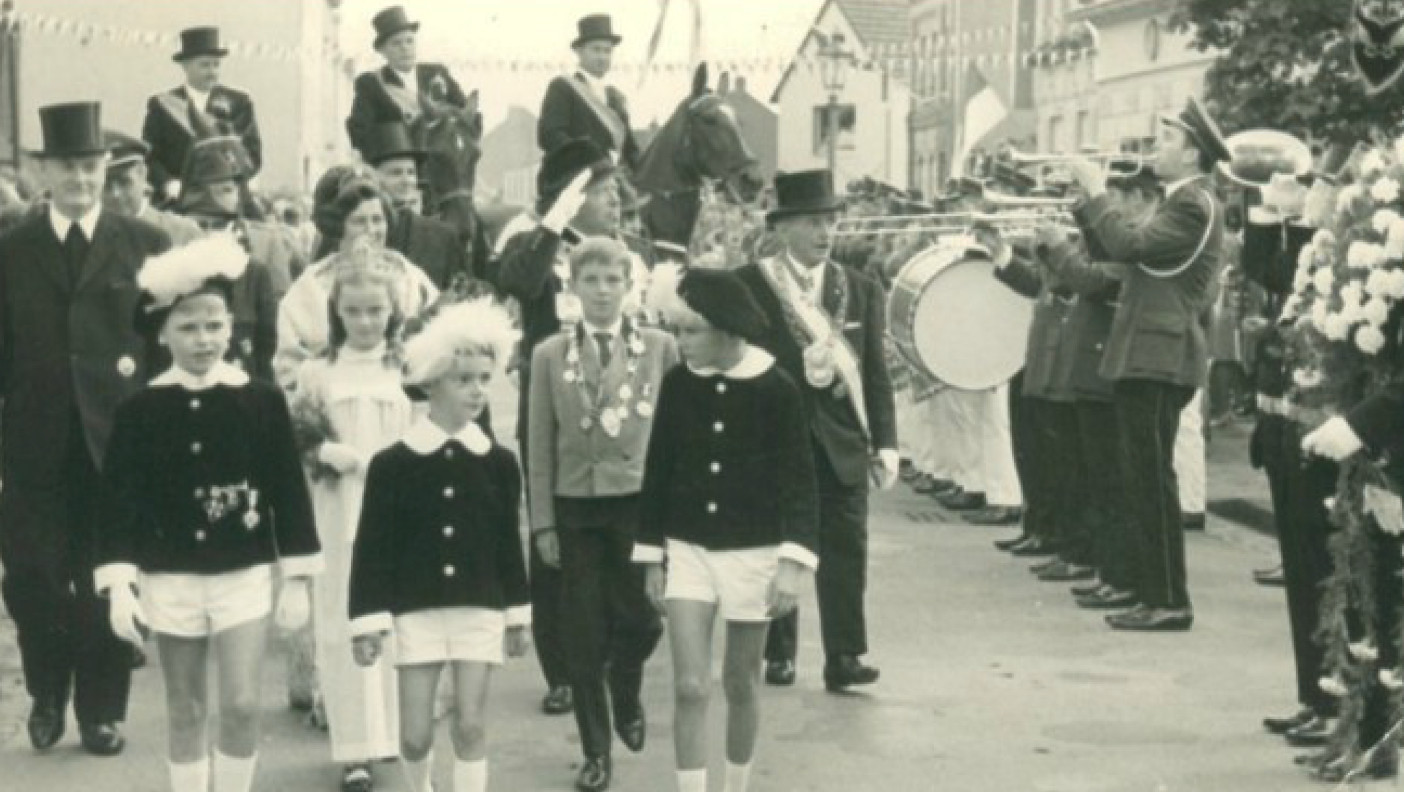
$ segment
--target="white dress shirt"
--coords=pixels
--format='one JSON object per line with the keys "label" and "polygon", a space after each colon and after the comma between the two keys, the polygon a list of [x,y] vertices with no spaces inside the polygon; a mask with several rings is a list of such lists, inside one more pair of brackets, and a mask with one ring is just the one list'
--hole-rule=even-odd
{"label": "white dress shirt", "polygon": [[185,87],[185,91],[192,104],[202,112],[208,112],[208,106],[210,98],[210,91],[200,91],[187,84]]}
{"label": "white dress shirt", "polygon": [[[76,222],[60,213],[51,202],[48,207],[48,215],[51,226],[57,238],[61,243],[66,240],[70,227]],[[76,221],[89,244],[93,241],[96,227],[101,213],[101,204],[97,204],[84,215]]]}

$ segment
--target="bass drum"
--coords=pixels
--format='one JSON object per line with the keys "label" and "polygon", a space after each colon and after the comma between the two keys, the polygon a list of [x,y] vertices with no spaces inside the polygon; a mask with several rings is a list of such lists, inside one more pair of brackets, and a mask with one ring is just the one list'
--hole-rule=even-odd
{"label": "bass drum", "polygon": [[993,262],[971,255],[965,247],[937,246],[917,254],[903,267],[893,283],[888,302],[889,331],[899,351],[914,366],[933,379],[957,389],[974,391],[992,389],[1008,381],[1024,364],[1034,302],[1018,294],[995,278]]}

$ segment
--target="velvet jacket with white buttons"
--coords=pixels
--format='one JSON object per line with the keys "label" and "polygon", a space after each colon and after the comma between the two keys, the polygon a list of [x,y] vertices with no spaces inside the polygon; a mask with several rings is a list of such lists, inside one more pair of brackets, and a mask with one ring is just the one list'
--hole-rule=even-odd
{"label": "velvet jacket with white buttons", "polygon": [[522,489],[519,465],[511,451],[492,443],[475,423],[451,436],[426,419],[419,419],[398,443],[374,455],[368,471],[360,521],[354,546],[348,607],[354,635],[365,635],[391,630],[394,615],[439,608],[467,606],[504,610],[509,627],[529,623],[529,594],[518,513]]}
{"label": "velvet jacket with white buttons", "polygon": [[319,573],[322,559],[310,500],[284,395],[273,387],[249,381],[247,375],[227,363],[219,363],[201,379],[175,367],[120,405],[103,468],[114,500],[114,518],[96,533],[96,587],[101,591],[119,583],[136,583],[136,572],[219,574],[277,562],[287,577]]}
{"label": "velvet jacket with white buttons", "polygon": [[752,346],[737,365],[724,373],[676,366],[664,377],[647,456],[634,561],[647,562],[662,560],[665,539],[672,538],[717,551],[779,546],[781,555],[810,568],[816,567],[818,503],[814,453],[800,389],[767,352]]}

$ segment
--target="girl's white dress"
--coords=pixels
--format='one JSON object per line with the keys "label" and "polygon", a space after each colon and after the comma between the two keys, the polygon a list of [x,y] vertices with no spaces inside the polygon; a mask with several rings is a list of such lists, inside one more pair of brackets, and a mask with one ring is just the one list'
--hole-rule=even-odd
{"label": "girl's white dress", "polygon": [[[316,662],[335,762],[354,762],[399,755],[398,708],[394,656],[382,657],[372,668],[361,668],[353,660],[347,601],[352,553],[365,482],[365,465],[375,453],[399,440],[411,423],[412,405],[402,389],[398,361],[387,361],[384,345],[368,352],[341,348],[333,361],[325,357],[309,360],[298,372],[297,400],[307,400],[329,420],[335,442],[353,447],[363,455],[364,466],[352,474],[324,477],[312,483],[311,490],[326,567],[317,579],[315,595]],[[394,641],[384,642],[388,654],[393,655]]]}

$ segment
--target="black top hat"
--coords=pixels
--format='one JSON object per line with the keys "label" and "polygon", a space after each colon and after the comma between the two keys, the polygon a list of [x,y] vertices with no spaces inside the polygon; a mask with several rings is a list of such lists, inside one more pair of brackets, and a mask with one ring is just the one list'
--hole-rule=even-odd
{"label": "black top hat", "polygon": [[607,14],[592,14],[581,18],[577,23],[578,31],[577,37],[572,43],[571,47],[577,47],[588,42],[596,40],[606,40],[615,45],[621,42],[623,38],[613,33],[611,17]]}
{"label": "black top hat", "polygon": [[591,184],[614,173],[614,164],[608,153],[586,138],[577,138],[568,141],[545,155],[541,163],[537,178],[538,207],[548,207],[562,190],[580,173],[587,169],[592,171]]}
{"label": "black top hat", "polygon": [[180,33],[181,43],[181,50],[172,56],[173,60],[179,62],[197,57],[206,56],[224,57],[228,54],[228,50],[220,46],[219,28],[210,26],[186,29]]}
{"label": "black top hat", "polygon": [[766,330],[768,321],[747,284],[732,271],[699,267],[691,267],[686,270],[677,287],[677,294],[689,308],[699,314],[714,327],[750,341],[758,339]]}
{"label": "black top hat", "polygon": [[377,13],[372,20],[376,35],[373,46],[378,49],[388,38],[405,31],[419,31],[420,23],[409,19],[405,10],[402,6],[391,6]]}
{"label": "black top hat", "polygon": [[114,130],[104,130],[104,136],[110,156],[107,166],[108,170],[120,168],[143,162],[150,152],[150,146],[142,140]]}
{"label": "black top hat", "polygon": [[768,224],[788,217],[812,214],[827,214],[840,211],[845,203],[834,195],[832,173],[826,169],[818,169],[785,174],[777,174],[774,179],[776,206],[765,216]]}
{"label": "black top hat", "polygon": [[74,102],[43,107],[39,110],[44,148],[33,152],[33,156],[41,158],[57,158],[89,156],[102,154],[107,151],[101,128],[101,108],[99,102]]}
{"label": "black top hat", "polygon": [[1211,157],[1215,161],[1229,161],[1232,155],[1222,134],[1217,125],[1196,97],[1190,97],[1184,110],[1177,116],[1161,116],[1160,122],[1183,130],[1198,149]]}
{"label": "black top hat", "polygon": [[375,124],[370,131],[362,155],[366,163],[375,166],[389,159],[402,158],[412,158],[418,163],[424,159],[426,152],[414,143],[407,125],[400,120]]}

